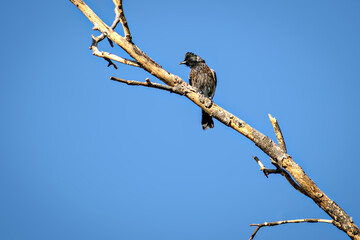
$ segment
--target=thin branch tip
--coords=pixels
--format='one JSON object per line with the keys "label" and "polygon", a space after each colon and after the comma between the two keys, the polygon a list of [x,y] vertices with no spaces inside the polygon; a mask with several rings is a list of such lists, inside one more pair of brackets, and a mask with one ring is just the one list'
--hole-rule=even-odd
{"label": "thin branch tip", "polygon": [[146,77],[145,82],[143,82],[132,80],[127,80],[115,77],[110,77],[110,80],[112,80],[120,82],[125,83],[128,85],[138,86],[142,86],[159,89],[167,91],[171,93],[175,93],[181,95],[183,95],[182,89],[161,84],[151,82],[149,78],[147,78]]}
{"label": "thin branch tip", "polygon": [[272,222],[266,222],[259,224],[251,224],[248,226],[257,226],[257,227],[254,231],[249,239],[250,240],[252,240],[255,236],[261,227],[274,226],[291,223],[329,223],[334,224],[334,220],[320,219],[297,219],[295,220],[287,220]]}
{"label": "thin branch tip", "polygon": [[253,156],[254,160],[257,162],[260,167],[260,168],[259,170],[263,172],[267,179],[269,174],[269,169],[266,169],[264,165],[257,156]]}
{"label": "thin branch tip", "polygon": [[274,119],[272,120],[277,121],[276,118],[274,118],[269,112],[268,116],[270,120]]}

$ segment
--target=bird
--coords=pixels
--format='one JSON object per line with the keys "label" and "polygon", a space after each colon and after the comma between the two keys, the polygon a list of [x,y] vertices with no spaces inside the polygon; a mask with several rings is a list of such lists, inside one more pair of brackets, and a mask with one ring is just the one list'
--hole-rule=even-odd
{"label": "bird", "polygon": [[[209,67],[201,57],[191,52],[187,52],[183,61],[178,64],[184,64],[189,67],[190,67],[189,80],[190,85],[198,89],[198,91],[206,97],[210,98],[212,100],[214,96],[217,84],[217,79],[215,71]],[[203,130],[209,129],[214,127],[214,123],[212,117],[202,109],[202,118],[201,123]]]}

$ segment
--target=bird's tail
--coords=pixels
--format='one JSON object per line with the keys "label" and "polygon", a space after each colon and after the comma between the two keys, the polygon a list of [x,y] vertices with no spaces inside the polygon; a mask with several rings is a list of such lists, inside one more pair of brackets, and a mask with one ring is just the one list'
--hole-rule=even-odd
{"label": "bird's tail", "polygon": [[214,123],[212,118],[209,114],[202,110],[202,120],[201,122],[203,130],[205,130],[209,128],[213,128],[214,127]]}

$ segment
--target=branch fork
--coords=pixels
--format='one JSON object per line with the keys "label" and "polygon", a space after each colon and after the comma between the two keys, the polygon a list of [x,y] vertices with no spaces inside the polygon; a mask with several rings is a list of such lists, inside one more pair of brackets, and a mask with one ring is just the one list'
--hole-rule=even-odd
{"label": "branch fork", "polygon": [[[98,43],[104,40],[107,36],[109,32],[103,31],[100,35],[96,37],[92,35],[92,43],[89,50],[93,50],[93,55],[103,58],[108,62],[108,67],[113,65],[116,70],[117,66],[111,61],[115,61],[124,64],[137,67],[142,67],[138,62],[118,56],[114,54],[102,51],[99,51],[98,47]],[[114,12],[115,10],[115,19],[110,27],[111,31],[115,29],[119,22],[122,24],[125,36],[124,39],[129,42],[132,42],[132,38],[124,13],[122,5],[122,0],[113,0],[115,7]],[[94,24],[93,30],[101,31],[98,26]],[[112,48],[114,45],[111,39],[107,38],[110,45]]]}
{"label": "branch fork", "polygon": [[[270,158],[271,163],[277,168],[275,169],[269,169],[265,168],[264,164],[261,162],[257,156],[253,156],[253,157],[260,167],[260,170],[263,171],[264,175],[268,178],[269,173],[270,174],[280,174],[285,177],[288,182],[298,191],[304,195],[309,197],[305,190],[297,183],[296,182],[287,171],[280,166],[274,159]],[[277,119],[271,116],[273,115],[269,114],[268,114],[270,121],[271,122],[279,145],[282,150],[286,153],[287,153],[287,151],[285,141],[279,125]]]}

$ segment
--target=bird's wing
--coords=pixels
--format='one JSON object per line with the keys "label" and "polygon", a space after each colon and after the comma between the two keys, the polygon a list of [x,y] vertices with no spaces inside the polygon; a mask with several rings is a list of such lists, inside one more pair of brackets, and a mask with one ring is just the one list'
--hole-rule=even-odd
{"label": "bird's wing", "polygon": [[195,72],[192,70],[190,70],[189,77],[189,83],[192,87],[193,86],[192,81],[195,76]]}
{"label": "bird's wing", "polygon": [[215,80],[215,88],[217,85],[217,79],[216,72],[212,69],[210,69],[214,80]]}

